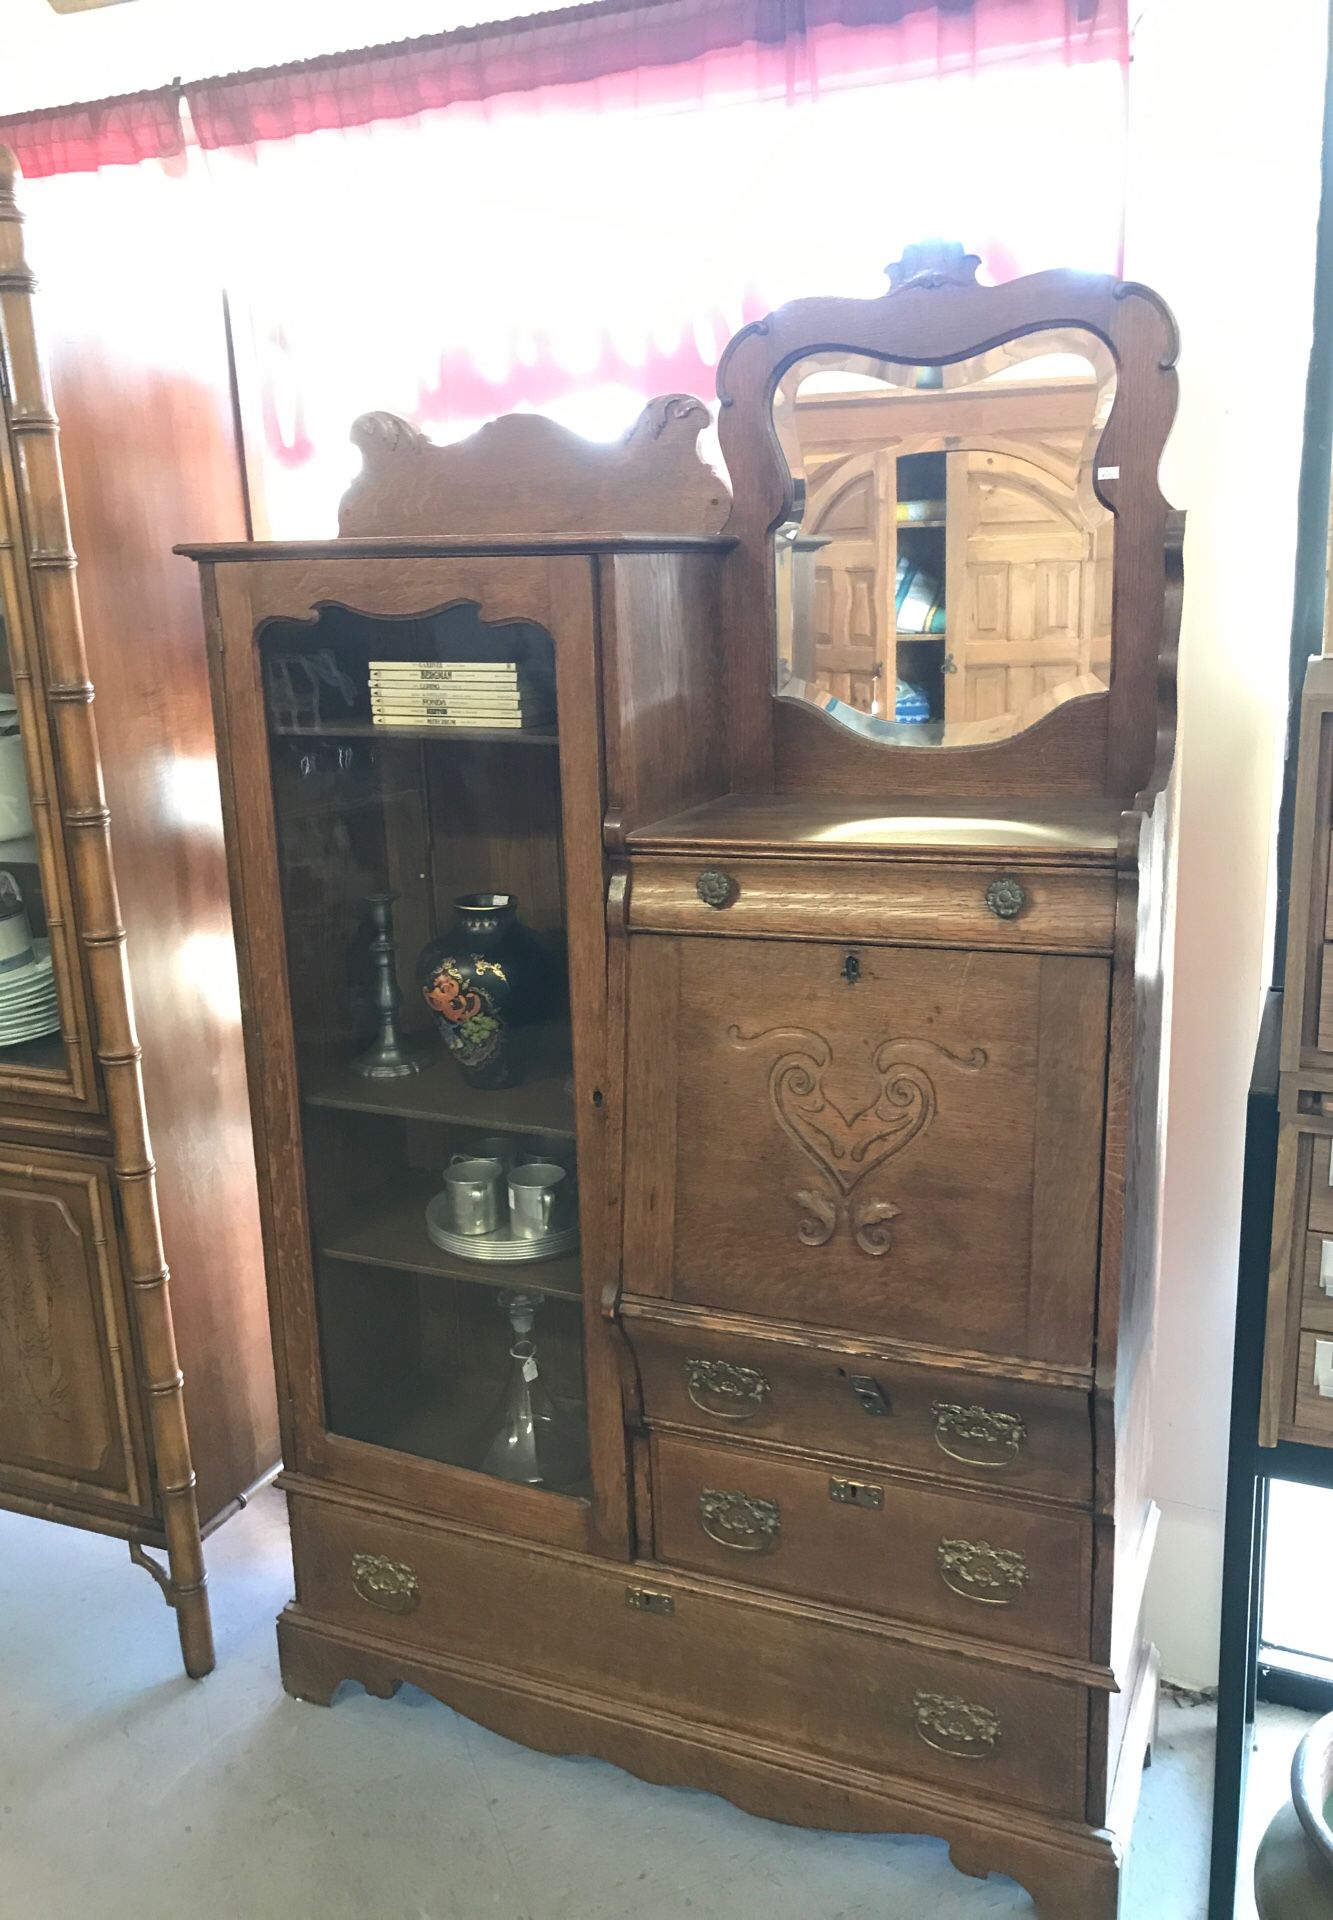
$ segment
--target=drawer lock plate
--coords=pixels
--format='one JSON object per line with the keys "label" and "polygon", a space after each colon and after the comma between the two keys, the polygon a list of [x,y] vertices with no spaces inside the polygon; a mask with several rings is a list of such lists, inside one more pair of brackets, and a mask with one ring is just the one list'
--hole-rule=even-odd
{"label": "drawer lock plate", "polygon": [[674,1597],[666,1592],[630,1585],[626,1586],[626,1603],[629,1608],[642,1612],[664,1616],[674,1615],[675,1605]]}
{"label": "drawer lock plate", "polygon": [[829,1478],[829,1497],[836,1503],[881,1511],[884,1503],[883,1487],[879,1485],[834,1477]]}

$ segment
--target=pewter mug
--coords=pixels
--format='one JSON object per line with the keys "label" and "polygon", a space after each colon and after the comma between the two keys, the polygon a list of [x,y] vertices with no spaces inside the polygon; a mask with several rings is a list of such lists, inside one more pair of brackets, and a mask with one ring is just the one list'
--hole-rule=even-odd
{"label": "pewter mug", "polygon": [[551,1162],[536,1161],[512,1168],[507,1179],[512,1233],[517,1238],[531,1240],[541,1239],[559,1228],[556,1213],[566,1175],[565,1169]]}
{"label": "pewter mug", "polygon": [[501,1190],[505,1170],[498,1158],[454,1156],[444,1174],[448,1219],[452,1231],[465,1235],[480,1235],[496,1231],[501,1224],[502,1210]]}

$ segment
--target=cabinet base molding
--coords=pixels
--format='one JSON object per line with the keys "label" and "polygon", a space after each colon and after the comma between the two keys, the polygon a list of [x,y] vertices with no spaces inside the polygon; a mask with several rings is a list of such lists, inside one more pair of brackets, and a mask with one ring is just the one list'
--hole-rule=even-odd
{"label": "cabinet base molding", "polygon": [[1116,1920],[1123,1847],[1114,1833],[1042,1818],[1005,1803],[990,1812],[980,1798],[965,1801],[898,1779],[823,1761],[815,1771],[789,1750],[654,1711],[432,1652],[427,1653],[322,1624],[292,1605],[278,1619],[278,1640],[284,1688],[297,1699],[327,1707],[346,1681],[386,1700],[408,1683],[502,1736],[547,1753],[601,1758],[653,1784],[704,1789],[761,1818],[830,1831],[922,1835],[946,1841],[954,1867],[975,1879],[1003,1873],[1028,1889],[1041,1920]]}

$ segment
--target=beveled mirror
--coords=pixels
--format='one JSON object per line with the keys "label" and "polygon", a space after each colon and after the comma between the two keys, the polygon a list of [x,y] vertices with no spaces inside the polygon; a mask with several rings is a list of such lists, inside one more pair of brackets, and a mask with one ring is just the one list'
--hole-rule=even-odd
{"label": "beveled mirror", "polygon": [[947,747],[998,742],[1026,730],[1062,703],[1109,687],[1115,520],[1098,495],[1097,450],[1115,393],[1115,365],[1107,346],[1088,330],[1067,326],[1038,329],[953,362],[913,364],[843,351],[814,351],[786,367],[775,392],[772,420],[794,482],[795,514],[774,532],[777,694],[814,705],[861,734],[901,745]]}

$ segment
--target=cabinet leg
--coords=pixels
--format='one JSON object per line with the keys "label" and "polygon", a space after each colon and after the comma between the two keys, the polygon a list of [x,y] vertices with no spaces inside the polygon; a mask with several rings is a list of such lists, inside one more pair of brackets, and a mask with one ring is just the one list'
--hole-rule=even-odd
{"label": "cabinet leg", "polygon": [[210,1606],[205,1583],[191,1590],[176,1590],[173,1602],[176,1611],[178,1632],[183,1661],[187,1675],[193,1679],[201,1679],[213,1671],[216,1661]]}
{"label": "cabinet leg", "polygon": [[950,1861],[959,1872],[984,1880],[991,1871],[1007,1873],[1027,1889],[1040,1920],[1116,1920],[1120,1910],[1121,1869],[1119,1861],[1109,1844],[1095,1852],[1065,1852],[1049,1847],[1029,1847],[1020,1842],[1004,1860],[997,1858],[993,1841],[981,1836],[976,1840],[955,1840],[950,1847]]}
{"label": "cabinet leg", "polygon": [[318,1634],[305,1631],[301,1619],[289,1611],[279,1617],[277,1631],[281,1676],[285,1691],[294,1698],[313,1704],[329,1707],[343,1682],[358,1682],[370,1693],[386,1700],[396,1694],[402,1682],[371,1651],[348,1647]]}
{"label": "cabinet leg", "polygon": [[185,1668],[189,1678],[200,1679],[212,1672],[216,1663],[206,1573],[198,1550],[189,1560],[189,1571],[198,1577],[185,1582],[178,1579],[176,1561],[168,1548],[168,1566],[164,1567],[146,1551],[141,1540],[132,1536],[128,1542],[131,1561],[150,1574],[158,1586],[166,1603],[176,1611],[178,1634]]}

